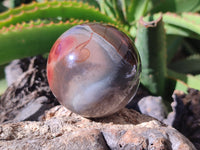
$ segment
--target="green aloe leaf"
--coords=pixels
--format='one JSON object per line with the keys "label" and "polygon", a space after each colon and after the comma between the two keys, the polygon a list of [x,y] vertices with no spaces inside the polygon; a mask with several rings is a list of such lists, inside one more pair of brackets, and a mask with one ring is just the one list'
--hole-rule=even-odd
{"label": "green aloe leaf", "polygon": [[[99,9],[99,5],[98,1],[94,0],[75,0],[78,2],[88,3],[90,5],[94,6]],[[70,1],[72,0],[67,0]]]}
{"label": "green aloe leaf", "polygon": [[185,12],[181,14],[182,17],[191,21],[195,22],[195,23],[200,25],[200,14],[197,13]]}
{"label": "green aloe leaf", "polygon": [[63,22],[55,23],[51,22],[48,24],[44,24],[43,21],[38,20],[40,21],[27,23],[19,24],[16,26],[12,26],[8,28],[4,28],[0,30],[0,65],[8,62],[12,60],[17,58],[21,58],[35,55],[42,54],[49,52],[53,44],[60,35],[68,29],[73,26],[79,24],[88,22],[89,21],[78,20],[74,20],[68,21],[64,23]]}
{"label": "green aloe leaf", "polygon": [[[164,27],[162,19],[162,15],[160,15],[160,17],[156,19],[151,16],[147,17],[147,21],[151,21],[150,22],[146,22],[141,18],[140,20],[136,38],[136,46],[138,49],[141,57],[142,65],[142,70],[141,81],[144,86],[152,93],[158,95],[163,95],[164,93],[165,82],[166,72],[166,40]],[[152,19],[156,20],[152,22]]]}
{"label": "green aloe leaf", "polygon": [[[193,18],[187,19],[183,14],[185,14],[184,12],[182,15],[179,15],[174,13],[168,13],[170,12],[163,14],[163,20],[165,24],[166,33],[169,35],[177,35],[185,37],[189,37],[193,38],[200,39],[200,25],[198,19],[200,19],[200,17],[195,16],[195,18]],[[154,14],[155,16],[159,16],[159,14]],[[194,14],[192,15],[193,17],[194,15]],[[191,13],[189,14],[191,15]]]}
{"label": "green aloe leaf", "polygon": [[121,3],[121,1],[113,0],[112,1],[114,8],[114,9],[116,16],[117,19],[121,21],[120,22],[124,23],[125,25],[126,23],[126,22],[123,9],[123,4],[122,6],[123,2],[122,4],[123,0]]}
{"label": "green aloe leaf", "polygon": [[121,8],[123,15],[125,20],[127,20],[127,8],[128,4],[127,6],[128,2],[127,0],[120,0]]}
{"label": "green aloe leaf", "polygon": [[3,94],[3,93],[6,89],[7,88],[7,84],[5,79],[4,70],[5,65],[0,65],[0,95]]}
{"label": "green aloe leaf", "polygon": [[[192,38],[192,42],[187,41],[190,39],[184,39],[182,45],[184,48],[185,53],[186,53],[191,56],[194,55],[194,57],[197,57],[195,55],[198,54],[198,50],[200,50],[199,40],[196,41],[198,41],[197,45],[198,44],[197,46],[194,42],[197,42],[193,39]],[[198,47],[199,44],[199,49]]]}
{"label": "green aloe leaf", "polygon": [[200,72],[200,55],[195,55],[191,56],[186,59],[180,60],[170,64],[169,67],[170,69],[175,70],[177,71],[175,72],[186,73],[199,74]]}
{"label": "green aloe leaf", "polygon": [[186,19],[174,13],[167,13],[163,14],[163,21],[168,24],[176,26],[183,28],[187,30],[189,30],[196,33],[196,34],[200,35],[200,24],[198,24],[192,21]]}
{"label": "green aloe leaf", "polygon": [[187,93],[187,89],[189,88],[193,88],[199,90],[200,90],[200,75],[195,76],[191,75],[189,75],[178,73],[169,69],[167,71],[168,78],[175,81],[176,82],[175,87],[176,90],[180,90],[185,92],[186,93]]}
{"label": "green aloe leaf", "polygon": [[106,14],[107,15],[111,18],[114,19],[116,19],[116,16],[114,8],[112,4],[112,1],[110,0],[103,0],[105,1],[102,0],[100,1],[99,2],[101,12]]}
{"label": "green aloe leaf", "polygon": [[124,24],[128,24],[127,21],[127,3],[131,2],[129,1],[131,0],[101,0],[103,1],[98,1],[99,3],[101,12],[107,14],[109,17],[115,19],[113,20],[118,20],[120,22]]}
{"label": "green aloe leaf", "polygon": [[151,1],[153,6],[154,6],[151,11],[152,13],[161,12],[159,11],[163,12],[167,12],[167,11],[180,13],[181,12],[190,12],[199,11],[200,0],[161,0],[163,1],[159,0],[153,0]]}
{"label": "green aloe leaf", "polygon": [[1,95],[2,94],[3,94],[7,87],[7,84],[5,78],[1,78],[0,81],[0,97]]}
{"label": "green aloe leaf", "polygon": [[132,0],[132,3],[131,1],[129,8],[128,6],[128,11],[127,18],[129,22],[134,22],[140,19],[140,17],[144,16],[147,12],[147,7],[149,3],[149,0]]}
{"label": "green aloe leaf", "polygon": [[177,36],[188,37],[198,39],[200,39],[200,35],[188,29],[183,28],[179,26],[173,25],[172,25],[165,23],[166,34],[171,35],[177,35],[175,36],[179,35]]}
{"label": "green aloe leaf", "polygon": [[85,4],[78,2],[70,2],[66,1],[62,2],[52,1],[54,2],[35,3],[37,2],[26,5],[23,5],[18,8],[12,9],[9,10],[1,14],[0,15],[0,29],[4,26],[9,26],[12,24],[14,25],[18,23],[23,23],[21,22],[25,21],[27,22],[31,20],[44,19],[55,18],[59,17],[63,19],[64,20],[71,18],[87,20],[91,21],[108,22],[115,23],[112,19],[105,15],[99,12],[98,9],[88,5],[89,4]]}
{"label": "green aloe leaf", "polygon": [[180,47],[182,43],[183,39],[183,37],[172,35],[168,35],[167,38],[167,64],[169,64],[174,56],[176,54]]}

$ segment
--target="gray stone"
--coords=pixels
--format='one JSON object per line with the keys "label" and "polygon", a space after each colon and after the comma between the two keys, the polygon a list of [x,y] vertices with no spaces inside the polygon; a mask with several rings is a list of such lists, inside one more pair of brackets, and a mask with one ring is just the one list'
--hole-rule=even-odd
{"label": "gray stone", "polygon": [[31,100],[31,102],[27,104],[27,106],[23,108],[19,112],[13,120],[16,121],[33,120],[38,120],[39,117],[43,115],[45,110],[47,110],[53,106],[46,104],[44,104],[48,102],[48,98],[44,96],[42,96],[33,100]]}
{"label": "gray stone", "polygon": [[19,76],[23,74],[23,70],[20,66],[20,61],[18,58],[17,60],[13,60],[9,65],[5,67],[5,75],[7,83],[8,87],[9,86],[16,81],[19,77]]}
{"label": "gray stone", "polygon": [[80,150],[91,149],[99,150],[108,149],[116,150],[121,149],[133,149],[167,150],[196,150],[192,143],[175,129],[160,122],[150,117],[140,114],[134,110],[130,110],[125,108],[119,112],[110,116],[105,118],[91,119],[84,118],[71,112],[62,106],[56,106],[51,109],[45,113],[43,117],[43,121],[37,122],[31,121],[33,122],[28,121],[15,123],[8,123],[0,125],[0,149],[54,149],[58,150],[65,149],[75,150],[80,149]]}
{"label": "gray stone", "polygon": [[149,96],[145,96],[147,97],[142,98],[138,103],[139,108],[142,113],[148,115],[157,119],[161,121],[165,119],[167,115],[167,110],[165,106],[161,97]]}

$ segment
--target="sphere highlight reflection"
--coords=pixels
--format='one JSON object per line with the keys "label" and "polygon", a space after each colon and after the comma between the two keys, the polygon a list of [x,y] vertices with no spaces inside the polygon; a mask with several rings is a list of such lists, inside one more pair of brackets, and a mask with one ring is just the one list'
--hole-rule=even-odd
{"label": "sphere highlight reflection", "polygon": [[101,117],[113,114],[125,106],[134,96],[138,88],[141,69],[141,64],[138,52],[131,40],[123,33],[114,27],[97,23],[89,23],[76,26],[63,33],[57,40],[53,46],[50,52],[47,65],[47,75],[50,88],[60,103],[72,111],[85,117]]}

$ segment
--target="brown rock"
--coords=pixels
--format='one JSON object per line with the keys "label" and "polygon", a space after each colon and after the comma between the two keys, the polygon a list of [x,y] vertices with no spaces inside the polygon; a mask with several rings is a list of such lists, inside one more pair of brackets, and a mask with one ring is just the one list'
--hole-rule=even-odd
{"label": "brown rock", "polygon": [[109,149],[100,130],[96,129],[83,129],[73,133],[72,134],[69,138],[66,147],[66,149],[72,149],[76,150],[80,149],[89,150],[105,150]]}
{"label": "brown rock", "polygon": [[174,127],[175,128],[184,135],[195,145],[197,149],[200,149],[200,91],[193,89],[188,89],[188,94],[178,91],[175,91],[173,95],[174,101],[172,104],[173,112],[170,113],[165,121],[165,123]]}
{"label": "brown rock", "polygon": [[138,103],[139,108],[142,114],[145,114],[155,118],[161,121],[163,121],[166,117],[168,113],[167,114],[167,109],[162,98],[162,97],[158,96],[160,97],[152,96],[146,96],[142,98],[141,99]]}
{"label": "brown rock", "polygon": [[116,150],[121,149],[136,149],[173,150],[177,150],[181,149],[188,150],[195,150],[195,148],[190,141],[173,128],[165,125],[158,121],[150,117],[142,115],[137,112],[133,110],[125,109],[111,116],[105,118],[93,119],[93,120],[84,118],[76,114],[72,113],[62,106],[57,106],[46,112],[41,122],[31,122],[29,121],[25,122],[1,124],[0,127],[0,149],[57,149],[55,150],[66,149],[74,150],[81,149],[85,150],[87,149],[91,150],[92,149],[97,150],[112,149]]}
{"label": "brown rock", "polygon": [[13,60],[10,64],[5,67],[5,72],[7,84],[9,86],[17,80],[17,78],[23,74],[23,69],[21,67],[20,61],[21,62],[18,58],[17,60]]}
{"label": "brown rock", "polygon": [[39,120],[44,113],[44,111],[49,109],[58,104],[57,100],[55,98],[51,92],[47,82],[46,73],[46,60],[41,56],[36,56],[32,58],[25,58],[21,60],[16,60],[6,67],[7,76],[8,82],[10,85],[5,92],[0,98],[0,123],[7,122],[20,121],[24,121],[26,120],[31,121],[35,121]]}

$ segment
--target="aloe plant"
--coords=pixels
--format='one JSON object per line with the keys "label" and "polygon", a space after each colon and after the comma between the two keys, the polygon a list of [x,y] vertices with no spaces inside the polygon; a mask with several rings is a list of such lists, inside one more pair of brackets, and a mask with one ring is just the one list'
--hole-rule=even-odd
{"label": "aloe plant", "polygon": [[[69,1],[57,1],[33,2],[29,4],[23,4],[16,8],[10,9],[0,14],[0,65],[4,65],[14,59],[41,54],[48,53],[51,47],[60,34],[69,28],[75,25],[87,22],[99,22],[111,24],[129,35],[135,42],[141,56],[143,69],[141,82],[152,94],[166,96],[172,95],[170,89],[178,89],[186,92],[188,87],[195,88],[200,90],[200,80],[199,76],[200,70],[200,55],[198,51],[193,48],[187,38],[198,40],[200,40],[200,16],[198,12],[200,9],[200,0],[193,0],[189,1],[181,0],[167,0],[163,1],[155,0],[100,0],[96,1],[90,0],[79,1],[75,2]],[[180,47],[184,47],[189,54],[188,58],[183,59],[178,62],[172,62],[173,58],[177,53]],[[0,12],[6,9],[0,2]],[[4,79],[2,78],[0,89],[4,86]],[[2,74],[3,66],[0,73]]]}

